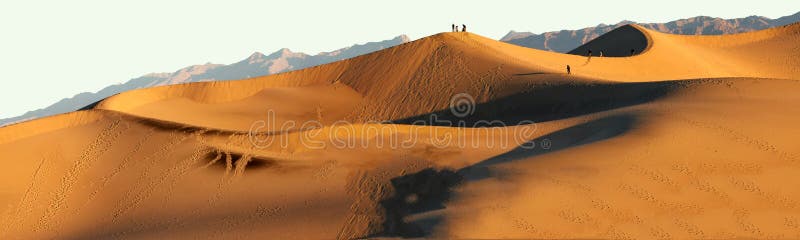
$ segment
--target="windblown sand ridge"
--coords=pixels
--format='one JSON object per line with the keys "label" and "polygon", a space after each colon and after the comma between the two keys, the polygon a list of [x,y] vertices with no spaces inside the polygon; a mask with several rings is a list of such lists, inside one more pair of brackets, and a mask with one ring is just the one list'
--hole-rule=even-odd
{"label": "windblown sand ridge", "polygon": [[[800,150],[796,143],[800,108],[800,24],[761,31],[724,36],[682,36],[658,33],[631,24],[578,48],[611,54],[607,57],[566,55],[514,46],[469,33],[443,33],[356,58],[292,72],[237,81],[193,83],[136,90],[110,97],[91,109],[0,128],[0,151],[6,155],[0,190],[0,237],[13,239],[70,238],[287,238],[314,239],[379,237],[518,238],[798,238],[800,230],[800,184],[793,180],[800,171]],[[449,109],[453,96],[464,93],[475,99],[474,114],[460,117]],[[455,127],[430,121],[431,116],[472,125],[488,119],[507,123],[507,127]],[[392,140],[414,140],[409,146],[389,147]],[[635,56],[621,57],[629,48],[637,48]],[[459,141],[442,141],[447,137],[464,137]],[[565,74],[567,63],[574,74]],[[407,125],[419,120],[425,125]],[[280,128],[294,122],[293,128]]]}

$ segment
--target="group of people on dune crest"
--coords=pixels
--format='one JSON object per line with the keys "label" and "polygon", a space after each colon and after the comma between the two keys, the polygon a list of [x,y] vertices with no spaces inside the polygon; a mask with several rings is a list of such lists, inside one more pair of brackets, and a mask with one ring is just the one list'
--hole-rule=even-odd
{"label": "group of people on dune crest", "polygon": [[[452,24],[451,29],[452,32],[459,32],[459,28],[456,24]],[[462,27],[460,32],[465,32],[468,30],[466,30],[467,28],[465,24],[462,24]]]}
{"label": "group of people on dune crest", "polygon": [[[467,28],[465,24],[461,24],[461,30],[456,24],[452,24],[451,27],[451,32],[467,32]],[[587,53],[587,58],[588,56],[587,63],[591,60],[592,54],[592,50],[589,49]],[[566,72],[568,75],[571,74],[571,69],[570,65],[566,65]],[[630,49],[630,54],[631,56],[635,55],[635,49]],[[604,52],[600,51],[599,57],[604,57]]]}

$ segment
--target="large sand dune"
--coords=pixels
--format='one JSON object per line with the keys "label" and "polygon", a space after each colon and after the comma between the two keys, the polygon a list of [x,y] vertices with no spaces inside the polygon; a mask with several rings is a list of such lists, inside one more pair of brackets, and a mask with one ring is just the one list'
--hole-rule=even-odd
{"label": "large sand dune", "polygon": [[[237,81],[192,83],[136,90],[115,95],[99,103],[94,109],[55,116],[0,128],[0,150],[4,155],[0,192],[0,239],[186,238],[317,239],[379,237],[510,238],[678,238],[800,238],[800,148],[795,141],[800,129],[800,24],[742,34],[715,36],[687,36],[663,34],[629,24],[575,50],[576,55],[592,49],[594,57],[546,52],[507,44],[469,33],[442,33],[356,58],[292,72]],[[474,113],[464,116],[450,110],[453,96],[468,96],[475,100]],[[485,120],[505,122],[503,127],[473,127]],[[396,139],[415,139],[414,145],[388,147]],[[431,119],[465,123],[459,128]]]}

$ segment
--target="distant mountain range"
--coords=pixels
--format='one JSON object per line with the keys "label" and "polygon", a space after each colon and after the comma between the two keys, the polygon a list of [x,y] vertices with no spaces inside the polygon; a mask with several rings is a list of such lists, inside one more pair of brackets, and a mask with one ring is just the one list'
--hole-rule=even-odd
{"label": "distant mountain range", "polygon": [[[295,70],[337,61],[384,49],[410,41],[404,34],[393,39],[379,42],[372,42],[314,55],[293,52],[285,48],[268,55],[257,52],[242,61],[228,65],[216,64],[207,64],[190,66],[171,73],[154,73],[130,80],[125,83],[109,86],[95,93],[81,93],[71,98],[67,98],[45,108],[28,112],[20,116],[0,120],[0,126],[4,125],[52,115],[78,110],[117,93],[140,88],[191,82],[229,80],[241,79]],[[785,25],[800,21],[800,12],[793,15],[774,19],[757,16],[733,19],[725,19],[702,16],[663,23],[637,23],[647,28],[667,33],[697,35],[714,35],[747,32]],[[566,53],[599,36],[624,25],[634,23],[630,21],[623,21],[614,25],[601,24],[597,26],[576,30],[565,30],[535,34],[528,32],[510,32],[500,40],[517,45],[544,50]]]}
{"label": "distant mountain range", "polygon": [[[695,35],[716,35],[737,33],[760,30],[768,28],[786,25],[800,21],[800,11],[796,14],[775,19],[758,16],[752,16],[744,18],[725,19],[702,16],[662,23],[637,23],[642,26],[657,31],[676,34]],[[519,32],[511,31],[500,40],[508,43],[531,48],[564,53],[568,52],[610,31],[627,24],[635,23],[631,21],[623,21],[613,25],[601,24],[595,27],[590,27],[577,30],[565,30],[536,34],[528,32]]]}
{"label": "distant mountain range", "polygon": [[296,53],[285,48],[268,55],[256,52],[243,60],[229,65],[217,64],[211,64],[195,65],[184,68],[172,73],[153,73],[132,79],[122,84],[112,85],[94,93],[86,92],[62,100],[45,108],[27,112],[21,116],[4,119],[0,119],[0,126],[14,123],[78,110],[115,94],[126,91],[141,88],[192,82],[228,80],[234,80],[272,74],[301,69],[350,58],[398,45],[410,41],[406,35],[401,35],[392,39],[378,42],[372,42],[360,45],[355,45],[330,52],[325,52],[315,55],[310,55],[303,53]]}

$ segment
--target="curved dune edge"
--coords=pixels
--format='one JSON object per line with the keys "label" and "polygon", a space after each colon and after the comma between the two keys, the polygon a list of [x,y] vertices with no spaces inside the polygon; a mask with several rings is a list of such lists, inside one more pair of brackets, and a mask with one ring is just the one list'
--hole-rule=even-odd
{"label": "curved dune edge", "polygon": [[[571,77],[559,73],[558,62],[583,62],[573,65],[574,77],[590,80],[636,81],[637,76],[647,76],[646,81],[677,79],[728,77],[753,77],[800,79],[800,63],[795,54],[800,54],[795,46],[800,38],[800,23],[747,33],[715,36],[689,36],[660,33],[634,25],[628,25],[644,34],[648,40],[647,50],[637,56],[618,58],[594,58],[588,62],[585,57],[529,49],[484,38],[471,33],[444,33],[351,59],[276,75],[233,81],[190,83],[135,90],[115,95],[99,103],[95,108],[115,111],[142,117],[180,122],[167,116],[137,114],[140,106],[177,98],[185,98],[199,104],[215,104],[233,102],[251,97],[267,88],[301,88],[307,86],[341,85],[352,89],[364,98],[348,119],[357,121],[398,119],[445,108],[451,96],[461,91],[476,96],[478,103],[528,90],[513,82],[521,78],[537,81]],[[82,112],[56,116],[41,127],[36,124],[12,125],[2,128],[6,139],[14,139],[13,135],[27,136],[93,121],[103,114]],[[726,58],[728,62],[714,67],[709,62],[695,63],[682,70],[680,64],[687,61],[665,61],[665,54],[681,44],[693,49],[686,57],[704,54]],[[763,69],[747,69],[764,59],[748,59],[737,54],[759,54],[776,55],[777,63]],[[405,88],[424,89],[418,100],[410,99],[408,94],[394,90]],[[542,76],[519,77],[529,72],[546,74]],[[732,46],[745,46],[737,51],[727,50]],[[56,127],[58,121],[72,122]],[[711,70],[731,71],[731,73],[716,73]],[[672,55],[680,55],[682,51],[674,51]],[[744,71],[751,71],[743,74],[731,74]],[[190,125],[198,125],[191,122],[181,122]],[[602,73],[592,73],[603,68]],[[758,51],[765,48],[769,51]]]}
{"label": "curved dune edge", "polygon": [[[587,57],[536,50],[500,42],[470,33],[442,33],[355,58],[305,69],[274,75],[235,81],[193,83],[135,90],[113,96],[99,103],[96,108],[116,111],[138,116],[212,127],[207,123],[186,118],[201,119],[205,116],[231,116],[229,110],[214,110],[213,106],[224,104],[257,106],[265,101],[276,103],[284,100],[253,100],[255,96],[269,89],[318,87],[347,89],[359,95],[358,99],[341,105],[342,109],[331,112],[323,110],[317,115],[332,115],[341,120],[355,122],[397,120],[447,108],[451,97],[460,93],[468,93],[479,103],[532,90],[542,84],[561,81],[591,82],[596,81],[629,82],[647,82],[683,79],[743,77],[752,78],[800,79],[800,48],[796,48],[800,39],[800,23],[788,26],[747,33],[717,36],[688,36],[660,33],[634,25],[627,25],[628,32],[612,32],[600,39],[612,39],[617,35],[639,32],[647,39],[646,51],[631,57]],[[244,109],[236,111],[236,119],[223,120],[234,122],[220,127],[241,131],[263,114],[266,109]],[[284,116],[305,116],[321,106],[317,103],[308,103],[280,113]],[[564,69],[568,63],[572,68],[572,75],[566,75]],[[604,40],[607,45],[615,42]]]}
{"label": "curved dune edge", "polygon": [[[11,206],[10,212],[0,208],[0,235],[34,239],[61,238],[85,239],[127,237],[171,239],[182,238],[289,238],[348,239],[374,236],[492,238],[500,235],[523,239],[538,238],[646,238],[665,233],[675,238],[772,238],[796,236],[783,217],[800,216],[794,199],[800,192],[786,181],[795,175],[799,154],[793,140],[800,130],[791,128],[800,114],[795,107],[799,96],[788,94],[800,89],[798,80],[734,78],[644,83],[613,83],[648,90],[653,86],[672,85],[679,90],[654,100],[531,125],[474,129],[422,126],[359,124],[325,127],[310,138],[330,143],[330,135],[345,140],[374,139],[367,146],[314,148],[299,142],[304,132],[281,133],[273,145],[255,149],[246,134],[217,131],[137,117],[104,118],[85,127],[75,127],[22,141],[0,144],[0,150],[13,153],[8,159],[32,159],[5,162],[4,188],[0,188],[0,207]],[[526,139],[538,144],[551,141],[550,149],[521,149],[512,141],[509,146],[462,147],[456,144],[437,144],[438,137],[461,133],[479,136],[478,143],[514,138],[513,129],[536,129]],[[571,99],[565,106],[592,108],[593,94],[625,100],[624,94],[610,94],[606,85],[563,87],[577,92],[556,100]],[[396,149],[376,146],[376,137],[405,137],[419,128],[417,145]],[[415,194],[422,203],[446,208],[411,212],[415,205],[405,197]],[[738,227],[742,218],[761,230],[757,233]],[[67,138],[73,141],[51,148],[40,147]],[[681,228],[687,222],[700,231],[688,232]],[[441,217],[445,222],[430,224],[429,217]],[[643,92],[622,88],[610,93]],[[570,92],[549,88],[557,96]],[[362,131],[366,127],[379,127],[378,132]],[[452,194],[448,202],[438,194]],[[525,110],[511,111],[525,117]],[[658,232],[640,230],[661,227]],[[285,135],[288,145],[279,144]],[[418,226],[435,226],[421,231]],[[761,191],[747,191],[757,185]],[[535,225],[539,231],[525,231]]]}
{"label": "curved dune edge", "polygon": [[600,57],[629,57],[644,54],[652,48],[653,40],[649,30],[636,24],[628,24],[615,29],[592,40],[568,52],[568,54],[587,56],[589,51],[593,50],[593,56]]}
{"label": "curved dune edge", "polygon": [[[292,239],[358,239],[376,237],[490,239],[500,237],[522,239],[727,239],[731,238],[798,239],[800,186],[795,180],[800,164],[796,124],[800,118],[800,80],[793,56],[798,50],[798,33],[782,29],[772,36],[734,36],[735,45],[717,46],[714,41],[653,33],[651,49],[634,57],[604,58],[552,53],[512,46],[469,33],[445,33],[349,60],[293,72],[238,81],[198,83],[137,90],[116,95],[100,103],[96,109],[31,121],[0,129],[0,152],[5,153],[0,181],[0,239],[102,239],[125,238],[162,239]],[[318,121],[313,128],[276,129],[274,125],[250,125],[265,118],[265,110],[275,110],[277,124],[296,121]],[[453,95],[467,93],[475,102],[473,113],[456,117],[449,107]],[[501,120],[507,127],[473,127],[481,120]],[[454,128],[428,118],[435,113],[439,120],[461,120],[465,125]],[[393,139],[413,141],[408,146],[390,147]],[[573,65],[573,75],[564,74],[564,65]],[[407,125],[422,120],[421,126]]]}
{"label": "curved dune edge", "polygon": [[58,130],[87,124],[99,121],[107,117],[108,117],[108,112],[103,110],[88,110],[84,111],[79,111],[61,114],[15,124],[13,124],[0,128],[0,144],[3,144],[30,137]]}
{"label": "curved dune edge", "polygon": [[[123,119],[159,129],[170,130],[184,130],[199,131],[223,134],[265,134],[269,135],[293,133],[295,131],[255,128],[251,125],[243,129],[228,128],[170,120],[130,114],[113,110],[93,109],[67,113],[15,124],[0,128],[0,144],[7,143],[68,128],[90,124],[110,118]],[[741,80],[786,81],[781,79],[745,78],[721,78],[711,79],[706,78],[702,79],[689,79],[658,82],[657,85],[662,85],[664,89],[674,89],[675,93],[669,93],[665,96],[676,94],[688,89],[707,86],[714,86],[722,82],[732,82]],[[401,124],[391,127],[401,133],[408,133],[410,128],[417,128],[414,126],[407,126],[413,121],[422,121],[427,124],[428,117],[423,115],[408,119],[396,119]],[[375,126],[376,122],[385,122],[382,124],[395,125],[390,122],[381,121],[353,122],[347,125],[354,127]],[[323,124],[318,127],[309,128],[318,130],[323,129],[329,133],[332,126],[328,124]],[[448,109],[435,109],[439,111],[427,113],[441,114],[440,117],[446,117]],[[340,127],[347,122],[335,122],[332,124]],[[598,83],[588,83],[585,87],[592,88]],[[300,128],[303,122],[301,119],[294,128]],[[256,118],[252,121],[266,120],[266,118]],[[280,127],[281,122],[271,123]],[[619,96],[615,96],[616,101],[621,100]],[[597,94],[608,94],[603,91]],[[497,107],[489,106],[490,110]],[[613,86],[615,83],[607,83]],[[789,80],[795,82],[800,80]],[[428,126],[436,128],[438,126]]]}

